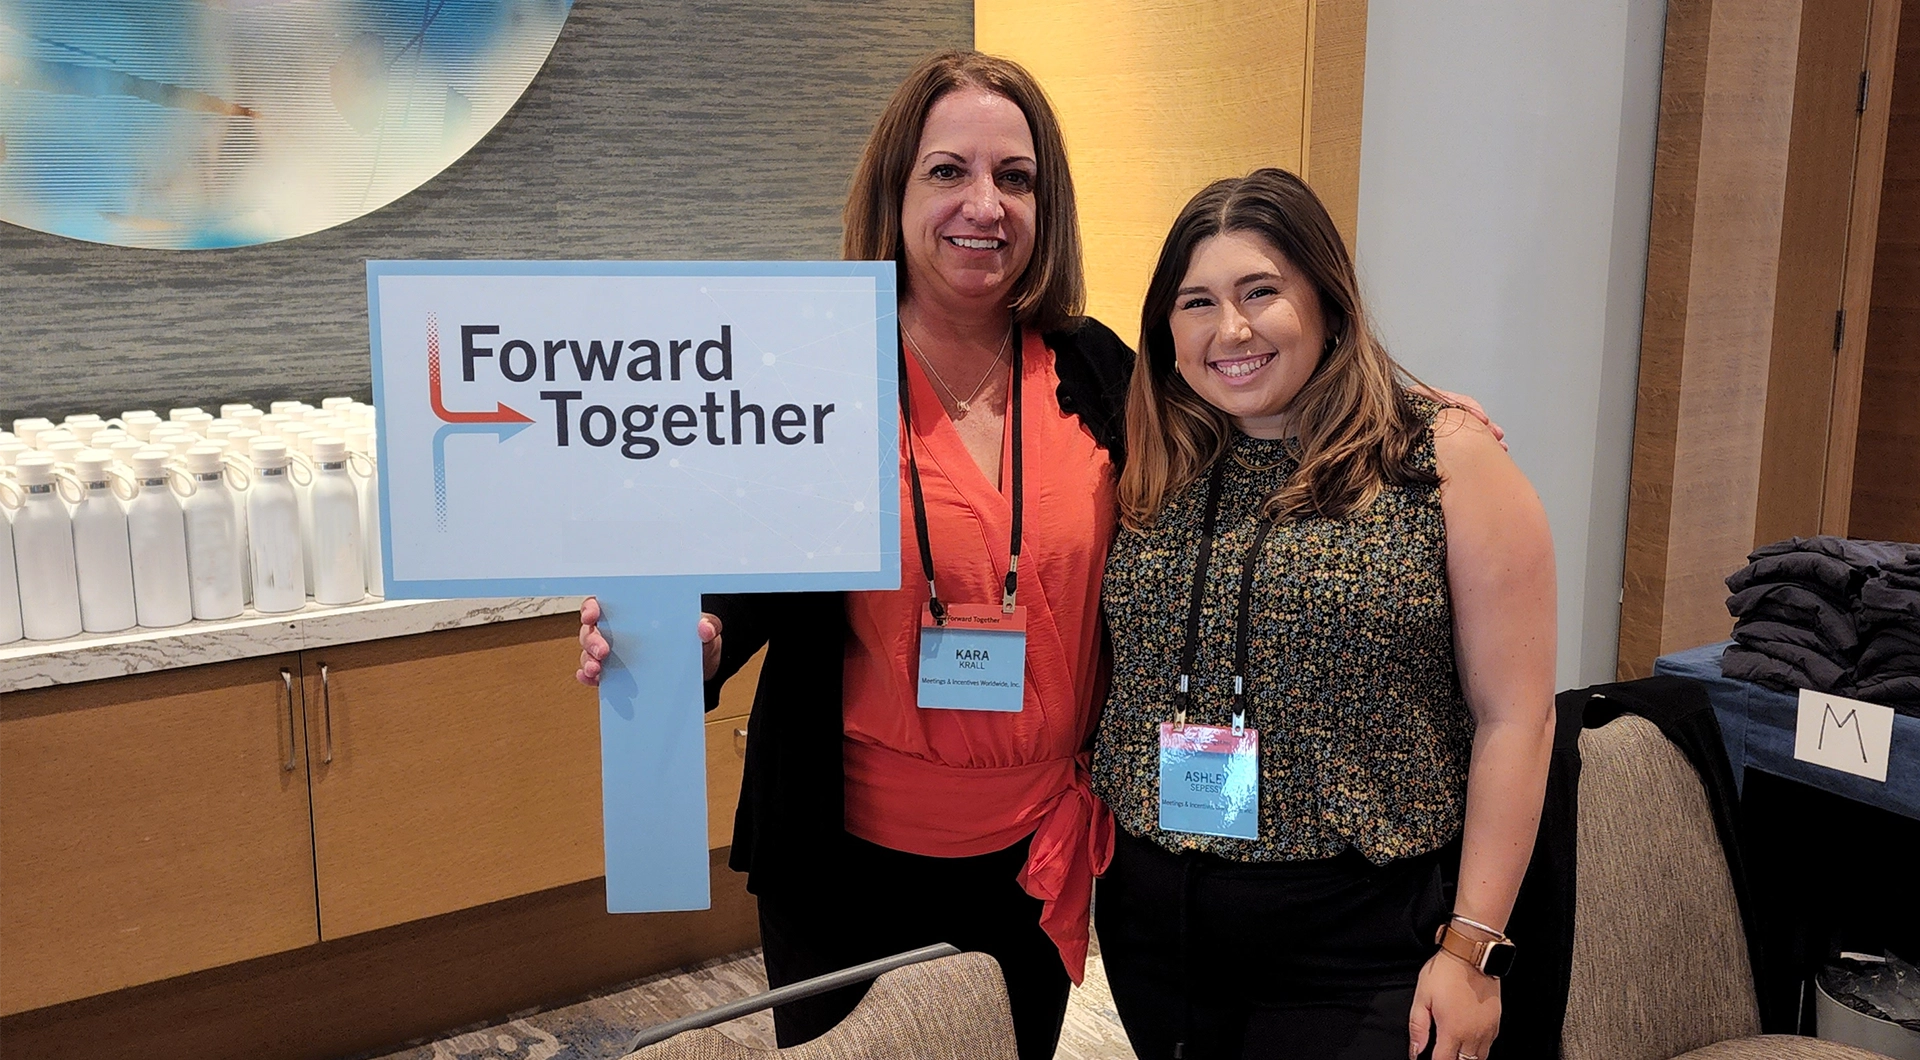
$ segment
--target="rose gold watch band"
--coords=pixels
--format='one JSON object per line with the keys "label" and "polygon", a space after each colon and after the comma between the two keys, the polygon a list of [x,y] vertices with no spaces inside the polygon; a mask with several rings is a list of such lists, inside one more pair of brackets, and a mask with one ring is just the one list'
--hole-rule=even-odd
{"label": "rose gold watch band", "polygon": [[1476,940],[1457,930],[1449,923],[1442,925],[1436,934],[1436,942],[1442,950],[1459,959],[1483,974],[1493,974],[1488,971],[1486,958],[1490,947],[1503,940]]}

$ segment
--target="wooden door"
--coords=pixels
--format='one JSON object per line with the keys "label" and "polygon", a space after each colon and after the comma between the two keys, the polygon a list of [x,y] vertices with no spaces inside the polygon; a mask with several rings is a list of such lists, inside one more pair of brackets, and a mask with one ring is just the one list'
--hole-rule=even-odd
{"label": "wooden door", "polygon": [[1856,404],[1858,445],[1839,455],[1842,462],[1851,462],[1850,513],[1838,523],[1853,537],[1920,542],[1920,418],[1914,411],[1920,408],[1920,0],[1909,0],[1899,10],[1897,30],[1881,34],[1888,52],[1898,51],[1886,78],[1889,115],[1881,205],[1876,228],[1860,240],[1878,251],[1873,259],[1870,304]]}
{"label": "wooden door", "polygon": [[1871,0],[1824,0],[1804,7],[1800,27],[1768,371],[1758,501],[1753,539],[1755,545],[1821,533],[1838,356],[1845,339],[1843,323],[1851,215],[1854,208],[1855,168],[1865,108],[1861,71],[1866,71]]}
{"label": "wooden door", "polygon": [[8,1014],[298,947],[318,941],[306,761],[296,657],[283,655],[0,695],[0,1012]]}
{"label": "wooden door", "polygon": [[313,825],[321,936],[332,939],[602,876],[603,872],[597,700],[592,691],[574,682],[578,654],[576,617],[552,616],[303,652],[313,779]]}

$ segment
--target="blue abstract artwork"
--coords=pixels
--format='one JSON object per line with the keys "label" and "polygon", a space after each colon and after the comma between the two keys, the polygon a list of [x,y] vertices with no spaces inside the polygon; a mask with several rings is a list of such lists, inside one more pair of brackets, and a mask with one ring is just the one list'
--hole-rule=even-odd
{"label": "blue abstract artwork", "polygon": [[472,148],[513,106],[545,62],[568,16],[572,0],[0,0],[0,221],[91,242],[157,249],[208,249],[274,242],[329,228],[379,208],[414,190]]}

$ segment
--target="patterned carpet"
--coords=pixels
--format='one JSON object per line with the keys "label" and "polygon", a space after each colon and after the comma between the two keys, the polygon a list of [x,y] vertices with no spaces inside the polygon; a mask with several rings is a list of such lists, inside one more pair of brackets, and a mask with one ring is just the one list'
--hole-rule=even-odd
{"label": "patterned carpet", "polygon": [[[641,1029],[763,991],[767,984],[758,949],[616,987],[602,996],[561,1008],[526,1014],[497,1025],[478,1028],[367,1060],[609,1060],[620,1055],[626,1043]],[[1097,949],[1089,958],[1085,982],[1072,991],[1057,1060],[1134,1060],[1116,1016]],[[773,1050],[772,1015],[762,1012],[720,1026],[723,1032],[743,1044]]]}

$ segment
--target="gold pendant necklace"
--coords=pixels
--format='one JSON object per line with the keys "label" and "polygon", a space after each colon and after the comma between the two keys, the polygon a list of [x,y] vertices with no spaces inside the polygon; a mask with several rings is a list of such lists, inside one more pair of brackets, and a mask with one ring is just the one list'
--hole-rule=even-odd
{"label": "gold pendant necklace", "polygon": [[1012,329],[1011,325],[994,360],[967,399],[960,399],[932,365],[921,349],[916,338],[902,321],[901,326],[908,346],[932,378],[946,394],[949,400],[954,402],[957,412],[964,416],[969,410],[971,401],[976,398],[1002,362],[1009,346]]}

